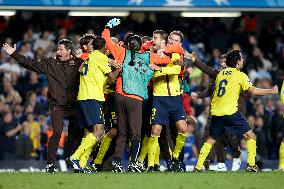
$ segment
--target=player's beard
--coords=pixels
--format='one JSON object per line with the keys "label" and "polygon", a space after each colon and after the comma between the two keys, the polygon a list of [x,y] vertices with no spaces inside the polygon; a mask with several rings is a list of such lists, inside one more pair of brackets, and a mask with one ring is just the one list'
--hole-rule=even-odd
{"label": "player's beard", "polygon": [[153,45],[153,49],[152,47],[153,52],[155,52],[155,53],[161,48],[159,46]]}

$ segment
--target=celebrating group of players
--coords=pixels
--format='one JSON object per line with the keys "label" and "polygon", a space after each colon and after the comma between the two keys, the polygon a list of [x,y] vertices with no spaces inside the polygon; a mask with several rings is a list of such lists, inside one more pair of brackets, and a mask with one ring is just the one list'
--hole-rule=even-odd
{"label": "celebrating group of players", "polygon": [[[77,98],[77,105],[78,111],[77,115],[80,127],[85,129],[83,138],[70,155],[67,160],[76,172],[99,172],[103,170],[103,164],[110,146],[114,143],[114,152],[112,162],[112,172],[123,172],[122,160],[124,156],[125,147],[129,146],[129,157],[128,172],[159,171],[160,151],[166,161],[167,171],[185,171],[182,152],[188,130],[187,122],[195,122],[189,106],[189,97],[185,86],[187,82],[186,76],[189,62],[197,66],[214,80],[211,107],[211,122],[207,139],[201,148],[197,164],[194,171],[199,172],[203,170],[203,165],[212,147],[220,137],[227,133],[231,136],[245,137],[247,143],[248,159],[246,171],[253,172],[261,171],[255,164],[256,148],[256,138],[244,116],[238,111],[239,98],[240,94],[245,92],[251,95],[263,95],[278,94],[278,89],[276,85],[271,89],[260,89],[253,86],[247,75],[242,72],[243,60],[241,53],[237,50],[228,51],[222,65],[222,70],[217,71],[200,62],[195,56],[185,51],[182,47],[183,34],[179,31],[174,31],[169,34],[162,30],[154,30],[152,38],[131,34],[127,35],[123,43],[118,43],[117,39],[110,36],[111,29],[120,24],[120,20],[115,18],[108,22],[101,36],[86,34],[80,39],[81,51],[76,53],[77,59],[83,60],[78,69],[80,80]],[[284,169],[284,140],[280,148],[280,168]],[[15,50],[4,43],[4,50],[9,54],[13,54]],[[54,172],[53,162],[48,162],[47,172]],[[192,98],[201,97],[196,93],[192,93]],[[174,147],[171,149],[169,140],[173,141]],[[88,166],[91,154],[95,156]],[[144,162],[147,155],[148,161]],[[170,130],[170,136],[166,133]]]}

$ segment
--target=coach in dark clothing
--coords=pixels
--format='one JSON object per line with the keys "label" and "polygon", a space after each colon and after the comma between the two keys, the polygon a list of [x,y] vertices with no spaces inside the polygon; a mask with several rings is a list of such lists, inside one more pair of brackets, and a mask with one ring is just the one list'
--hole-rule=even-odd
{"label": "coach in dark clothing", "polygon": [[21,65],[27,69],[40,73],[45,74],[47,78],[49,91],[48,92],[48,99],[50,110],[50,114],[52,123],[53,133],[48,143],[47,163],[46,172],[54,172],[54,163],[56,159],[56,153],[58,148],[59,142],[63,127],[63,119],[65,118],[69,119],[68,138],[66,157],[71,155],[79,145],[83,136],[83,132],[77,123],[76,115],[78,110],[75,108],[79,85],[79,72],[78,70],[83,61],[83,60],[73,56],[73,46],[71,41],[66,39],[58,41],[58,46],[56,58],[44,58],[40,60],[32,60],[20,54],[16,50],[16,46],[13,48],[6,44],[3,45],[3,49]]}

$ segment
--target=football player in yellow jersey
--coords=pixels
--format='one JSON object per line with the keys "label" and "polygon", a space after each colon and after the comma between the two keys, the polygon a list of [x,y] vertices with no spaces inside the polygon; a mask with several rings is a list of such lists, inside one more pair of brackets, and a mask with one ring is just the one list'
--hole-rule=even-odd
{"label": "football player in yellow jersey", "polygon": [[254,87],[246,74],[240,71],[243,67],[243,59],[241,54],[239,50],[233,50],[227,53],[226,62],[228,67],[220,72],[217,76],[215,82],[214,96],[211,102],[211,115],[212,115],[210,128],[209,129],[209,136],[206,141],[201,148],[197,164],[195,167],[195,171],[198,172],[202,171],[204,162],[216,140],[217,137],[223,135],[226,130],[229,133],[235,135],[242,136],[247,140],[248,162],[246,171],[251,172],[260,172],[259,168],[255,165],[256,147],[256,137],[245,118],[238,111],[238,99],[241,91],[248,91],[252,95],[263,95],[278,94],[278,88],[279,87],[275,86],[271,89],[262,89]]}
{"label": "football player in yellow jersey", "polygon": [[87,160],[92,151],[93,146],[103,137],[104,133],[104,119],[102,114],[100,102],[105,101],[104,92],[105,86],[108,78],[112,81],[114,80],[120,71],[119,69],[112,72],[108,64],[108,57],[104,54],[106,50],[105,45],[105,40],[101,37],[98,36],[93,39],[93,47],[94,51],[90,53],[89,57],[83,64],[81,70],[79,90],[77,99],[78,101],[79,117],[80,125],[86,129],[86,131],[90,131],[86,135],[82,140],[81,144],[76,151],[70,158],[72,164],[74,169],[80,172],[85,172],[85,167],[80,167],[80,162],[81,156],[85,156]]}
{"label": "football player in yellow jersey", "polygon": [[[151,136],[148,143],[148,171],[154,171],[154,161],[158,146],[158,138],[160,137],[162,126],[169,126],[169,118],[173,119],[176,125],[178,131],[178,135],[176,139],[176,143],[172,158],[178,162],[178,157],[181,150],[183,148],[186,137],[187,128],[186,117],[185,110],[184,112],[181,96],[180,85],[179,81],[178,76],[181,71],[181,67],[178,65],[170,64],[164,67],[160,68],[156,66],[151,67],[156,70],[152,79],[153,83],[153,97],[152,112],[151,121],[152,127]],[[157,30],[153,32],[153,48],[158,52],[162,49],[166,49],[167,34],[162,30]],[[172,63],[175,60],[180,59],[180,55],[177,53],[171,53],[172,57],[171,58]]]}
{"label": "football player in yellow jersey", "polygon": [[[91,34],[85,34],[79,39],[80,49],[76,50],[76,52],[77,56],[84,60],[84,61],[88,59],[90,53],[94,50],[93,47],[93,40],[95,37],[95,35]],[[80,158],[80,167],[85,167],[87,165],[88,157],[83,154]],[[79,69],[80,70],[82,70],[84,64],[82,64]],[[88,152],[84,152],[87,153],[88,155]],[[69,163],[68,161],[67,163]]]}
{"label": "football player in yellow jersey", "polygon": [[[94,162],[91,167],[93,171],[97,172],[102,171],[102,167],[101,165],[102,161],[111,141],[116,135],[116,128],[112,127],[109,127],[109,123],[113,125],[115,125],[114,123],[115,113],[113,109],[110,113],[111,113],[111,117],[110,118],[109,113],[110,112],[106,111],[105,116],[106,123],[105,126],[106,126],[105,130],[108,132],[104,137],[101,142],[99,150]],[[96,36],[92,34],[84,34],[80,39],[80,47],[81,49],[76,51],[76,55],[77,53],[81,59],[86,60],[88,59],[90,53],[94,50],[93,47],[93,40]],[[80,167],[86,167],[89,157],[83,154],[80,158]],[[114,59],[109,58],[108,61],[109,61],[109,65],[111,65],[115,68],[119,68],[119,64],[116,63]],[[109,90],[108,84],[107,83],[105,90],[105,94],[108,94],[115,91]],[[108,100],[107,106],[112,106],[109,104],[113,104],[113,100]],[[117,41],[116,43],[118,43],[117,39],[116,38],[112,38],[112,40]],[[84,64],[83,63],[80,69],[82,69],[82,68]],[[106,51],[106,55],[110,54]],[[87,154],[90,152],[86,151],[85,153]],[[111,108],[105,108],[109,110]]]}
{"label": "football player in yellow jersey", "polygon": [[[283,139],[280,146],[279,153],[279,170],[280,170],[284,171],[284,137]],[[284,81],[283,81],[281,89],[280,98],[282,104],[284,104]],[[283,117],[284,119],[284,114]]]}
{"label": "football player in yellow jersey", "polygon": [[[105,112],[104,110],[105,118],[105,130],[107,133],[102,139],[100,145],[100,146],[93,163],[92,166],[93,171],[98,172],[104,171],[103,170],[103,161],[105,158],[105,156],[109,156],[112,155],[112,146],[114,149],[115,140],[112,144],[113,139],[115,139],[118,133],[117,122],[117,118],[115,110],[115,101],[114,97],[115,93],[115,81],[108,81],[106,85],[104,93],[105,93],[105,99],[106,99],[104,107],[105,107]],[[109,64],[112,66],[112,70],[121,68],[121,66],[113,57],[110,53],[111,52],[107,51],[106,54],[108,57]],[[116,44],[118,44],[118,39],[112,36],[111,40]],[[106,152],[110,151],[110,153]]]}
{"label": "football player in yellow jersey", "polygon": [[[188,77],[189,73],[187,70],[189,66],[189,61],[184,60],[184,54],[183,55],[180,61],[182,61],[182,65],[178,64],[182,67],[182,71],[179,75],[179,81],[181,89],[182,95],[183,106],[186,114],[187,119],[187,123],[190,123],[195,124],[197,119],[193,116],[190,104],[190,87],[188,83]],[[168,39],[168,44],[176,44],[180,46],[182,46],[183,40],[184,40],[184,36],[182,32],[177,30],[174,30],[169,34]],[[178,165],[171,167],[177,169],[174,171],[186,171],[186,168],[184,162],[183,163],[184,157],[184,148],[182,148],[182,150],[180,154],[178,159],[179,161]],[[176,127],[172,126],[170,125],[174,124],[171,120],[169,129],[170,127],[171,136],[173,140],[173,142],[175,145],[175,141],[174,139],[177,137],[178,133]],[[189,53],[187,51],[183,49],[184,53],[187,53]],[[174,162],[172,163],[176,164],[178,163]],[[177,63],[176,61],[175,64]]]}

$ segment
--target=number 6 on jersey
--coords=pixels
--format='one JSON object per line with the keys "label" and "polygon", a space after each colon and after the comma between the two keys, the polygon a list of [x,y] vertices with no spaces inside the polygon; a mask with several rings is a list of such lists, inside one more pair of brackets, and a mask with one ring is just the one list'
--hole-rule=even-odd
{"label": "number 6 on jersey", "polygon": [[220,81],[218,88],[217,96],[220,97],[221,97],[226,93],[226,89],[225,88],[228,83],[229,82],[225,79],[224,79]]}

